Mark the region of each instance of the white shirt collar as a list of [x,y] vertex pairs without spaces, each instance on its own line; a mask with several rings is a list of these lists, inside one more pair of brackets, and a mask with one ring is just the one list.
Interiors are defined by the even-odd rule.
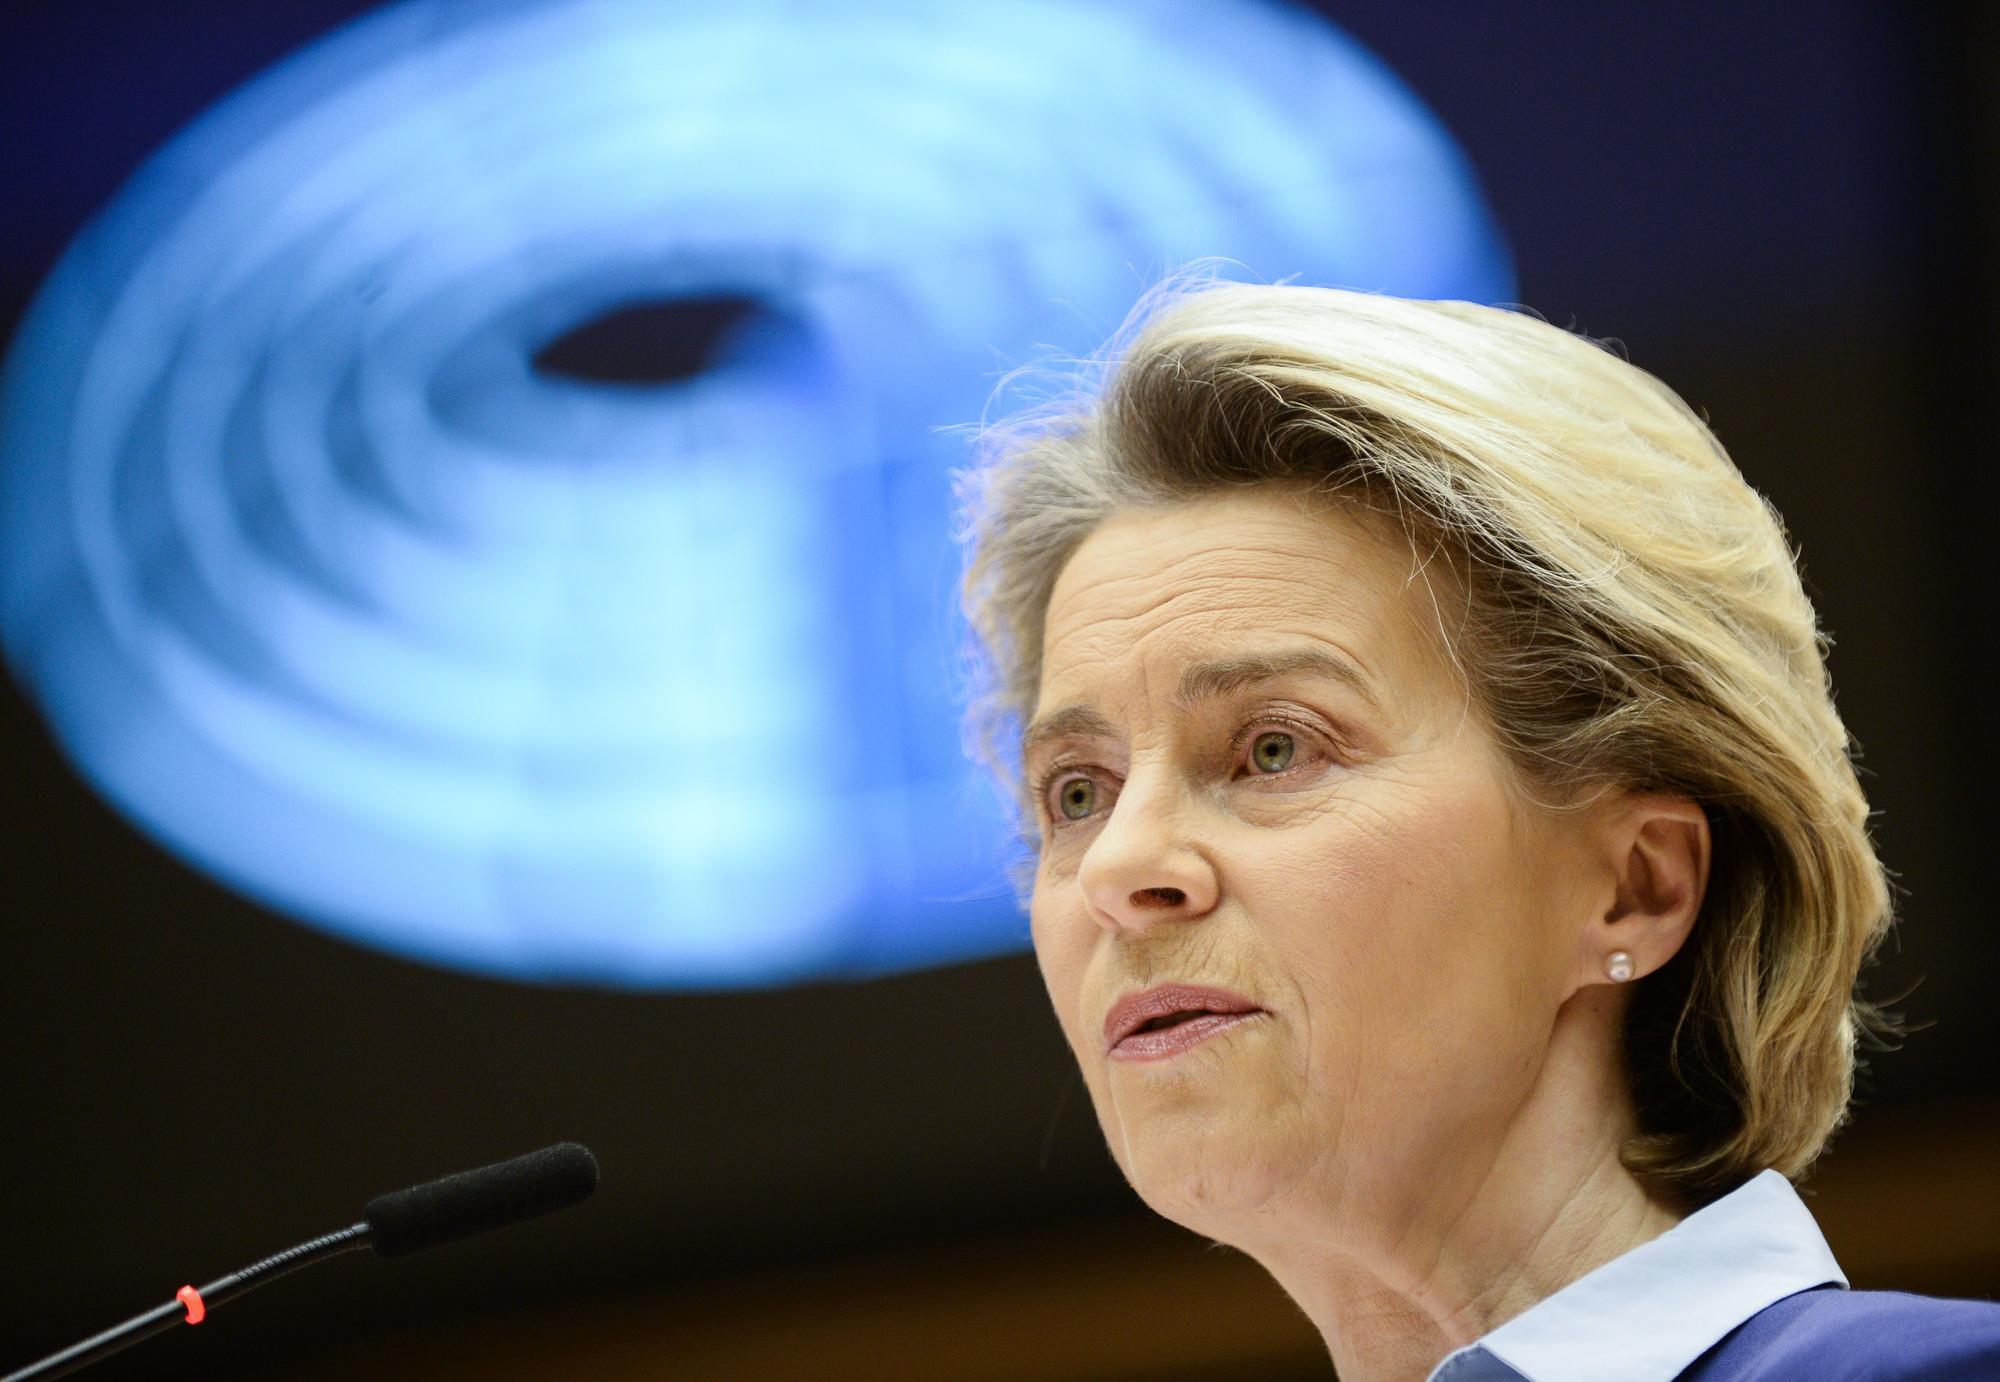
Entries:
[[1668,1382],[1731,1330],[1780,1298],[1830,1282],[1849,1285],[1809,1210],[1783,1174],[1769,1168],[1660,1235],[1586,1275],[1441,1361],[1429,1382]]

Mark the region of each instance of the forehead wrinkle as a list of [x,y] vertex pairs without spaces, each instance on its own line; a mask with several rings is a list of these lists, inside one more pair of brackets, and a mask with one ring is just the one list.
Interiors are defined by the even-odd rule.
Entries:
[[1118,644],[1122,634],[1130,641],[1143,641],[1179,622],[1212,618],[1237,622],[1248,607],[1260,608],[1268,619],[1304,615],[1317,619],[1356,612],[1352,595],[1336,587],[1324,588],[1299,581],[1295,573],[1261,572],[1252,575],[1253,592],[1243,590],[1244,573],[1223,569],[1210,569],[1176,581],[1151,572],[1125,572],[1101,577],[1086,586],[1094,602],[1116,603],[1105,595],[1123,586],[1137,587],[1143,599],[1133,608],[1116,612],[1094,611],[1089,619],[1078,621],[1068,606],[1075,602],[1059,590],[1050,603],[1051,618],[1045,623],[1044,673],[1055,646],[1081,638],[1087,645]]

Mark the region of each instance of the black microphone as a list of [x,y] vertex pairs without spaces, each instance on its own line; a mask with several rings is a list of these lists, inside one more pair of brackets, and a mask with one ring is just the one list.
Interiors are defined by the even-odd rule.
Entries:
[[198,1324],[213,1307],[312,1262],[370,1245],[383,1257],[398,1257],[565,1208],[589,1198],[599,1182],[599,1169],[591,1151],[569,1141],[504,1161],[375,1197],[366,1204],[363,1221],[282,1252],[201,1287],[183,1286],[170,1302],[5,1377],[0,1382],[22,1382],[63,1376],[179,1323]]
[[592,1152],[577,1143],[562,1143],[503,1162],[448,1176],[415,1187],[377,1196],[363,1208],[375,1252],[382,1257],[399,1257],[468,1236],[509,1225],[574,1205],[591,1196],[600,1176]]

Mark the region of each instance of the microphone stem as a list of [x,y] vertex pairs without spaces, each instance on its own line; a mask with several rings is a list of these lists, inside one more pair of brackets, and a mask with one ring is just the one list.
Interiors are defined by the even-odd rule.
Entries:
[[368,1246],[372,1231],[369,1224],[361,1222],[349,1227],[314,1239],[274,1255],[202,1287],[199,1293],[205,1305],[210,1308],[239,1296],[256,1287],[324,1258]]
[[[187,1320],[190,1307],[178,1297],[30,1366],[0,1378],[0,1382],[37,1382],[62,1376]],[[207,1284],[198,1293],[204,1311],[311,1263],[369,1245],[372,1232],[369,1223],[362,1222],[286,1250]]]

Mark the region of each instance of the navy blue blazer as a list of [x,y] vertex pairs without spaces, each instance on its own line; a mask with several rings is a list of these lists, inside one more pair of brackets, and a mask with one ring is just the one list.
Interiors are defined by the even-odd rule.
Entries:
[[2000,1382],[2000,1305],[1990,1301],[1938,1298],[1892,1291],[1845,1290],[1829,1285],[1801,1291],[1769,1305],[1727,1334],[1680,1375],[1680,1382]]

